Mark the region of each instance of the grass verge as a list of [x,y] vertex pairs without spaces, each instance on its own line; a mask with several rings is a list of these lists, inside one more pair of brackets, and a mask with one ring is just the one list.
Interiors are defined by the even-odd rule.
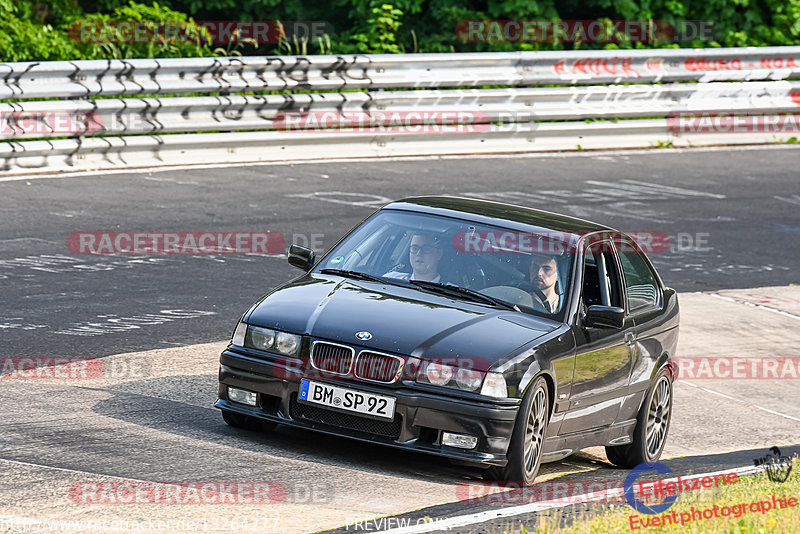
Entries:
[[[710,533],[745,534],[800,533],[800,459],[795,457],[790,475],[785,482],[774,482],[763,472],[750,476],[740,477],[735,484],[679,493],[676,502],[667,510],[657,515],[640,514],[629,505],[612,505],[600,514],[580,513],[571,524],[566,525],[560,514],[541,515],[537,525],[520,525],[520,532],[535,532],[539,534],[573,534],[658,533]],[[704,513],[713,517],[697,517]]]

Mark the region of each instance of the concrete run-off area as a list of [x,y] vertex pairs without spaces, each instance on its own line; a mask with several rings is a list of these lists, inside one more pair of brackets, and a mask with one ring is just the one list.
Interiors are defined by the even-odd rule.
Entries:
[[[0,431],[5,437],[0,455],[0,533],[45,530],[60,520],[62,529],[74,531],[219,532],[309,532],[458,501],[458,487],[470,478],[476,479],[481,472],[448,465],[438,459],[280,427],[269,435],[227,428],[215,408],[217,360],[225,341],[103,357],[103,373],[77,379],[3,377],[0,400],[6,408]],[[664,457],[705,457],[731,452],[796,445],[800,429],[800,380],[719,379],[679,380],[675,385],[674,414]],[[681,294],[681,332],[678,357],[800,358],[800,286],[762,288]],[[544,465],[541,481],[577,471],[589,481],[599,476],[622,478],[628,472],[609,468],[601,448],[594,448],[555,464]],[[151,497],[168,486],[182,485],[169,499]],[[218,493],[234,486],[241,493],[236,499],[220,499]],[[252,499],[259,486],[270,498]],[[732,468],[720,459],[718,469]]]

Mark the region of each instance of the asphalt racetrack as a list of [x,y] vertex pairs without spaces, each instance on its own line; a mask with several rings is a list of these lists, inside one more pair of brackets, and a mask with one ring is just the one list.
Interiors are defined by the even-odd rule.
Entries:
[[[126,531],[123,521],[140,521],[148,531],[283,532],[401,530],[421,519],[461,518],[456,532],[510,532],[521,523],[535,525],[536,511],[493,518],[480,514],[510,505],[464,502],[463,486],[482,473],[434,458],[281,427],[268,435],[227,428],[215,407],[217,359],[240,315],[263,293],[300,273],[287,264],[285,250],[292,241],[324,251],[382,203],[412,195],[445,194],[501,201],[577,216],[623,230],[659,236],[662,245],[650,255],[666,284],[680,291],[682,317],[679,356],[800,357],[800,251],[800,148],[790,147],[727,150],[626,152],[525,157],[430,158],[132,171],[124,173],[0,180],[0,357],[98,357],[108,372],[90,379],[0,379],[0,532],[22,532],[24,521],[104,521],[102,531]],[[800,453],[800,380],[789,379],[681,380],[675,383],[674,415],[664,458],[676,474],[723,471],[749,465],[774,445],[785,454]],[[133,255],[83,254],[75,246],[76,234],[96,232],[267,232],[282,246],[268,254],[197,254]],[[268,505],[102,504],[85,499],[86,484],[187,482],[264,483],[275,501]],[[542,467],[541,481],[622,480],[628,472],[610,467],[600,447]],[[394,521],[365,521],[390,516]]]

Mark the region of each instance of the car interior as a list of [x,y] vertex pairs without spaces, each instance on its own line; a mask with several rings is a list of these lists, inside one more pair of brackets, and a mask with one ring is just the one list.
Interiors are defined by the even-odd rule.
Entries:
[[[473,290],[515,305],[522,311],[549,314],[537,299],[531,297],[535,287],[530,281],[531,252],[502,247],[495,242],[485,238],[486,233],[506,230],[443,218],[404,213],[383,214],[370,225],[366,225],[347,238],[347,244],[342,243],[341,255],[329,255],[320,267],[359,271],[376,276],[385,276],[389,273],[408,274],[412,272],[409,256],[412,237],[420,232],[435,236],[442,249],[442,256],[438,265],[441,282]],[[558,248],[555,254],[558,272],[556,291],[559,295],[559,314],[563,311],[566,299],[565,290],[569,283],[573,255],[568,253],[557,254]],[[603,289],[599,287],[596,262],[586,268],[595,270],[594,285],[589,289],[593,302],[602,303]],[[551,247],[557,244],[563,250],[567,248],[566,244],[545,236],[533,237],[532,246]],[[470,235],[471,243],[479,242],[479,251],[467,251],[457,245],[458,235]]]
[[[534,309],[540,312],[545,310],[531,297],[529,276],[530,254],[515,251],[507,252],[458,252],[452,245],[452,236],[463,228],[449,228],[439,231],[434,235],[441,235],[439,241],[442,245],[443,256],[438,265],[442,283],[452,284],[471,289],[522,307]],[[369,269],[372,274],[380,275],[390,272],[411,272],[409,261],[409,248],[413,234],[418,232],[418,228],[409,228],[398,231],[397,227],[391,232],[387,232],[379,250],[372,253],[376,259],[387,258]],[[560,307],[564,302],[564,290],[570,267],[570,257],[566,254],[556,258],[559,276],[555,291],[559,294]],[[369,262],[365,256],[356,266],[368,266]]]

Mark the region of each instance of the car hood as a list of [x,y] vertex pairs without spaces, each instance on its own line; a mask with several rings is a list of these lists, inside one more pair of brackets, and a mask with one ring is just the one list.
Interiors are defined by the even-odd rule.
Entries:
[[[486,370],[498,359],[540,336],[555,329],[559,323],[527,314],[483,306],[414,289],[379,283],[309,275],[284,285],[264,297],[244,319],[251,324],[391,353],[462,363],[464,358],[472,359],[471,367]],[[370,332],[370,340],[358,340],[356,332]]]

